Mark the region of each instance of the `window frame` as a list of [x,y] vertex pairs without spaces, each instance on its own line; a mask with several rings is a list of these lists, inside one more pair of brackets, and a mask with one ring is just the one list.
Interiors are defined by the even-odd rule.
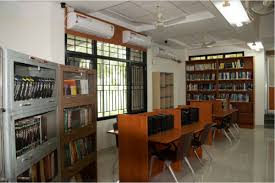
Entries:
[[[87,59],[91,60],[93,69],[97,70],[97,59],[103,59],[116,61],[121,62],[125,62],[126,64],[127,86],[127,95],[126,100],[127,102],[126,107],[127,113],[123,113],[126,114],[131,114],[142,113],[147,111],[147,53],[144,51],[142,51],[143,56],[141,61],[130,60],[131,49],[127,47],[126,48],[126,59],[110,57],[101,55],[97,55],[97,42],[96,40],[92,40],[92,52],[91,54],[80,52],[71,51],[67,50],[67,34],[65,34],[65,65],[67,65],[68,56],[69,57],[75,57],[80,58]],[[139,110],[132,110],[132,67],[135,66],[143,67],[143,96],[144,94],[143,103],[143,109]],[[117,115],[110,115],[112,116],[98,117],[97,115],[97,121],[101,121],[109,119],[117,118]]]

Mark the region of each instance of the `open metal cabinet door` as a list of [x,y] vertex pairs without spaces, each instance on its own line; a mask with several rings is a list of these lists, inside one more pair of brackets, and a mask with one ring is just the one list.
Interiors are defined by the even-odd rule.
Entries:
[[1,47],[0,48],[0,182],[3,181],[5,181],[4,160],[4,141],[3,136],[4,138],[3,131],[3,109],[4,111],[3,104],[3,51]]

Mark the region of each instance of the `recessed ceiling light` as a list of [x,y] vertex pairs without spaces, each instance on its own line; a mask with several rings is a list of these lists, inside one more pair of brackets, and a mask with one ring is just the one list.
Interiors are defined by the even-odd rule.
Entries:
[[259,51],[262,49],[264,49],[262,42],[249,42],[251,43],[247,43],[247,44],[252,50]]

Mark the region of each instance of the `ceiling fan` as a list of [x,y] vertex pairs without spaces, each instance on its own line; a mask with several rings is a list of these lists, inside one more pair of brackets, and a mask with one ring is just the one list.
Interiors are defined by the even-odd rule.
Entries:
[[179,16],[174,18],[168,19],[165,20],[162,13],[160,9],[160,5],[158,4],[157,3],[156,10],[156,20],[151,24],[146,23],[148,22],[132,21],[134,23],[139,23],[147,27],[145,29],[144,31],[147,31],[155,29],[159,29],[171,26],[179,23],[186,19],[186,15],[179,15]]
[[262,1],[246,1],[246,7],[250,13],[253,13],[257,15],[264,16],[262,15],[267,15],[273,12],[274,12],[274,1],[272,0],[264,0]]
[[216,43],[216,41],[214,40],[207,41],[204,35],[203,41],[198,43],[194,43],[190,45],[193,47],[198,48],[208,48],[213,47]]

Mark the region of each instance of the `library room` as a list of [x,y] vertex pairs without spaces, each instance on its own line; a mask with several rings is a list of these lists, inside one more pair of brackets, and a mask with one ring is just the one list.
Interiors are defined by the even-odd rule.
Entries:
[[85,0],[64,0],[28,1],[0,1],[0,182],[274,182],[274,137],[275,91],[274,74],[275,66],[274,29],[274,0],[152,0]]

